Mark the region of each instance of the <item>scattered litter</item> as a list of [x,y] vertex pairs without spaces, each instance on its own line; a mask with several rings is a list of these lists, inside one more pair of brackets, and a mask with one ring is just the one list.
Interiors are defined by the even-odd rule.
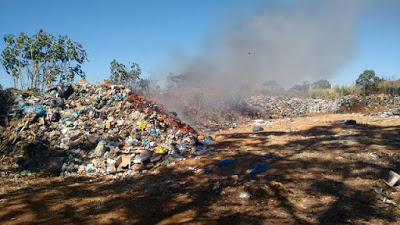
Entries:
[[352,154],[353,153],[345,153],[341,154],[342,159],[343,158],[347,158],[345,159],[351,158]]
[[390,170],[388,179],[386,180],[383,181],[388,185],[388,186],[393,187],[397,182],[400,178],[400,175],[395,172],[391,170]]
[[261,131],[265,130],[262,128],[264,127],[258,126],[254,126],[253,129],[254,132]]
[[346,123],[344,124],[349,125],[356,125],[357,124],[356,120],[348,120],[344,122]]
[[250,171],[250,175],[255,175],[263,172],[269,170],[269,168],[270,168],[268,164],[258,164]]
[[220,167],[224,167],[234,162],[234,159],[233,158],[229,158],[227,159],[226,159],[222,161],[217,162],[215,165],[215,166]]
[[247,192],[244,191],[240,192],[239,197],[240,198],[244,199],[248,199],[252,196]]

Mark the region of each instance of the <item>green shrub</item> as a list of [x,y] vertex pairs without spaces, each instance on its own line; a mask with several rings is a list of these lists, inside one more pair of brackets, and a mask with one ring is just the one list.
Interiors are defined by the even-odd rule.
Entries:
[[395,80],[391,79],[387,79],[389,80],[382,80],[378,85],[378,89],[377,93],[381,94],[394,95],[399,95],[400,93],[400,79]]
[[311,90],[311,96],[312,98],[321,99],[332,99],[345,96],[348,95],[357,95],[361,94],[361,88],[353,85],[347,86],[349,85],[336,85],[331,89],[317,89]]

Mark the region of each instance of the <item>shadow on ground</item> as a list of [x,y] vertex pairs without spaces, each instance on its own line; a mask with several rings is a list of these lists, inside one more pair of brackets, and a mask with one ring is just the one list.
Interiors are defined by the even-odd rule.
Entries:
[[[400,126],[386,126],[329,124],[295,132],[263,132],[226,135],[212,148],[221,150],[220,154],[204,156],[200,159],[192,159],[181,162],[171,169],[163,168],[156,174],[149,173],[130,181],[124,180],[109,181],[94,177],[70,177],[63,180],[59,178],[28,180],[24,183],[10,177],[3,177],[2,185],[9,185],[9,190],[0,194],[0,223],[21,224],[49,224],[62,223],[85,224],[188,224],[196,223],[209,224],[326,224],[395,223],[400,215],[398,208],[377,203],[368,188],[380,177],[384,178],[390,169],[399,170],[397,154],[400,144]],[[384,152],[374,151],[379,159],[366,159],[360,156],[365,153],[365,147],[375,145],[388,150]],[[271,169],[256,176],[251,176],[247,173],[255,164],[269,163]],[[276,137],[291,136],[300,137],[283,144],[269,144],[270,134]],[[214,166],[216,161],[232,156],[236,160],[226,167],[218,168]],[[251,197],[247,199],[238,197],[243,193],[248,193]],[[206,168],[212,168],[211,172],[205,174]],[[352,134],[346,134],[346,130],[351,130]],[[252,151],[245,150],[251,147]],[[343,153],[350,154],[344,157]]]

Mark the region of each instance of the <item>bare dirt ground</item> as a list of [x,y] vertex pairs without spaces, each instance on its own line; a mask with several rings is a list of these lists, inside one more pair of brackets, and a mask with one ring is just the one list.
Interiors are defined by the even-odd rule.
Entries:
[[[264,127],[264,131],[254,133],[251,126],[241,125],[234,129],[220,131],[215,134],[216,144],[211,148],[219,151],[218,154],[190,158],[173,166],[154,169],[143,175],[138,176],[133,180],[122,180],[110,181],[110,177],[40,177],[36,178],[8,175],[3,171],[0,183],[0,224],[204,224],[400,224],[400,210],[394,206],[375,199],[375,193],[369,189],[381,178],[387,178],[390,169],[400,172],[400,118],[388,118],[369,117],[359,114],[343,114],[341,115],[321,115],[278,120],[270,125]],[[269,170],[254,176],[249,175],[249,170],[259,163],[266,163],[270,166]],[[231,164],[222,168],[215,167],[215,163],[230,157],[236,160]],[[400,194],[388,188],[388,194],[400,203]],[[342,122],[349,119],[357,120],[357,125],[346,125]],[[241,199],[245,193],[250,197]]]

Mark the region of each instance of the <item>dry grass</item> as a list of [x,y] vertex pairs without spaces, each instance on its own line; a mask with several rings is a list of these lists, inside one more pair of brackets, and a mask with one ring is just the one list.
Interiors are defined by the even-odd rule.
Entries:
[[332,99],[349,95],[358,95],[362,92],[361,88],[354,85],[336,85],[331,89],[315,89],[311,90],[311,96],[312,98],[325,99]]
[[395,80],[391,79],[386,79],[388,80],[381,81],[378,85],[378,93],[381,93],[391,95],[399,95],[400,93],[400,79]]

